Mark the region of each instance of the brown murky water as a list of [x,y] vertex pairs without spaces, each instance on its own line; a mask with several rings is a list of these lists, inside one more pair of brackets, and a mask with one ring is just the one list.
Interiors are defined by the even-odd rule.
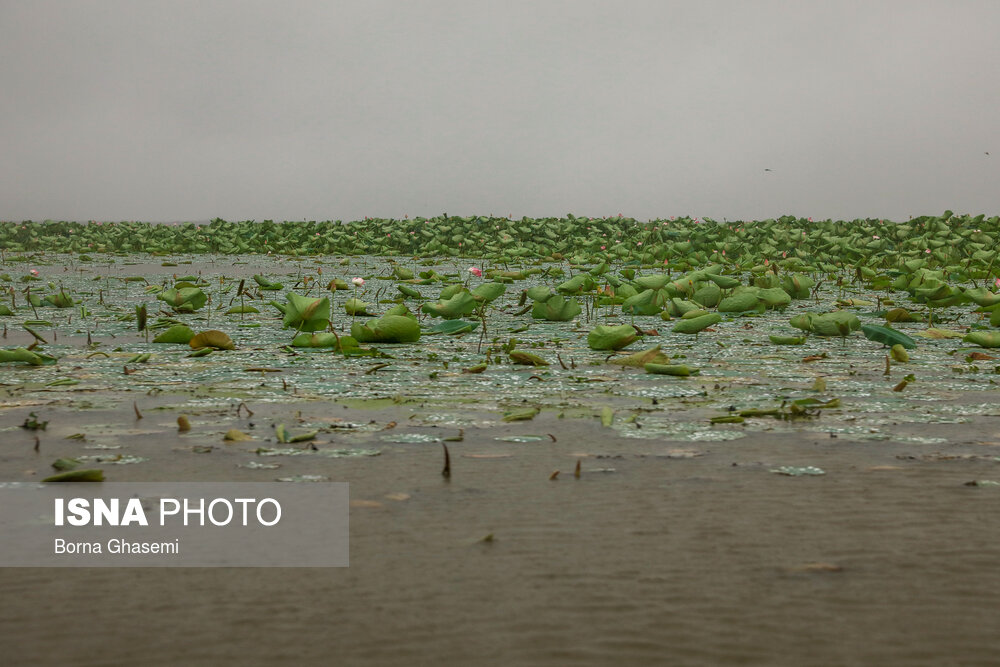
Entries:
[[[990,665],[1000,664],[1000,487],[966,487],[970,480],[1000,478],[1000,421],[995,417],[936,427],[950,442],[934,446],[856,441],[813,433],[754,434],[737,441],[699,443],[630,439],[544,414],[531,423],[466,429],[464,442],[451,443],[453,477],[441,478],[441,445],[380,443],[381,456],[343,459],[283,458],[281,474],[317,473],[351,484],[351,567],[343,569],[7,570],[0,573],[0,628],[7,664],[84,665],[268,664],[427,665],[789,664],[794,665]],[[115,479],[272,480],[276,471],[235,468],[238,455],[220,451],[207,456],[176,448],[178,437],[136,438],[132,453],[155,456],[156,465],[116,466]],[[28,433],[10,433],[1,465],[9,477],[43,464],[59,445],[33,461]],[[769,472],[779,465],[819,466],[825,476],[789,477]],[[552,433],[558,441],[511,443],[493,438],[516,433]],[[384,424],[392,413],[362,413]],[[577,459],[583,460],[580,480],[571,475]]]

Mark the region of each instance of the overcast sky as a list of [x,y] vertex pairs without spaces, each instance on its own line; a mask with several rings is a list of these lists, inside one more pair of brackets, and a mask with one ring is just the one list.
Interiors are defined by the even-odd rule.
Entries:
[[682,215],[752,219],[789,213],[820,218],[888,217],[895,219],[943,211],[1000,214],[1000,1],[932,2],[573,1],[333,2],[0,0],[0,220],[68,220],[341,219],[448,214],[547,215],[630,215],[641,219]]

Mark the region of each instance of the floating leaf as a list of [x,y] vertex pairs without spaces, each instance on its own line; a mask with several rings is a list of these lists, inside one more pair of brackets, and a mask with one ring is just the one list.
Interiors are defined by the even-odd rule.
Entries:
[[628,346],[638,338],[638,334],[633,326],[627,324],[616,326],[599,325],[588,334],[588,346],[594,350],[618,350]]
[[366,326],[356,322],[351,326],[351,334],[358,341],[364,343],[370,342],[383,343],[409,343],[416,342],[420,337],[420,328],[416,321],[410,317],[399,315],[386,315]]
[[652,363],[647,363],[644,367],[645,371],[650,374],[671,375],[671,376],[686,377],[699,374],[701,370],[691,368],[685,365],[676,365]]
[[518,410],[505,413],[501,421],[507,422],[531,420],[541,411],[537,408],[527,408],[529,409]]
[[668,362],[670,358],[661,352],[661,347],[658,345],[652,348],[631,354],[627,356],[613,359],[609,362],[611,364],[632,367],[642,367],[648,363],[658,363],[663,364]]
[[85,469],[83,470],[72,470],[47,477],[41,480],[43,482],[100,482],[104,481],[104,471],[99,469]]
[[967,342],[987,348],[995,348],[1000,347],[1000,332],[984,331],[976,331],[968,334],[962,338],[963,342]]
[[695,334],[721,321],[722,317],[717,313],[711,313],[690,319],[681,319],[671,330],[676,333]]
[[287,296],[287,303],[284,310],[283,326],[301,331],[310,332],[325,330],[330,322],[330,303],[328,297],[316,298],[310,298],[289,292]]
[[540,366],[548,366],[550,363],[534,354],[522,351],[514,350],[509,353],[509,356],[513,363],[521,365]]
[[192,329],[185,325],[173,325],[158,335],[153,340],[154,343],[174,344],[188,344],[195,335]]
[[452,335],[471,332],[479,327],[479,322],[472,322],[461,320],[444,320],[430,329],[430,333],[442,333]]
[[229,335],[224,332],[217,330],[207,330],[196,335],[189,341],[189,345],[192,349],[211,348],[221,350],[231,350],[235,349],[235,345]]
[[861,327],[862,333],[870,340],[881,343],[887,346],[891,346],[899,345],[907,349],[912,349],[916,348],[916,344],[914,340],[901,332],[891,328],[877,325],[866,324]]

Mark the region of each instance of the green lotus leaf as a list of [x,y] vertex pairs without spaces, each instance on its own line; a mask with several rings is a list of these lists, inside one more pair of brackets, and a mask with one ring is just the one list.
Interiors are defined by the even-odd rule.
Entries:
[[981,287],[980,288],[968,289],[964,291],[964,296],[982,307],[988,307],[1000,304],[1000,294],[995,294]]
[[283,327],[293,328],[299,331],[311,332],[326,329],[330,321],[330,304],[329,297],[311,298],[303,296],[290,292],[287,296],[287,302],[284,309]]
[[57,359],[54,357],[22,348],[16,348],[12,350],[0,349],[0,363],[25,363],[34,366],[38,366],[55,364]]
[[425,303],[421,308],[422,311],[431,315],[448,319],[457,319],[471,314],[477,308],[477,302],[471,293],[466,290],[462,290],[445,300],[434,303]]
[[86,469],[82,470],[74,470],[63,472],[45,478],[40,481],[47,483],[66,482],[100,482],[104,481],[104,474],[103,470],[97,469]]
[[664,288],[670,281],[670,277],[666,274],[655,274],[638,277],[634,280],[635,284],[641,287],[645,290],[659,290]]
[[185,287],[178,289],[176,287],[157,293],[156,298],[168,304],[176,310],[180,310],[195,311],[203,307],[207,302],[207,296],[200,288],[194,287]]
[[158,335],[153,339],[153,343],[176,344],[183,344],[187,345],[195,335],[192,329],[185,325],[173,325]]
[[0,316],[12,316],[16,313],[9,307],[4,304],[0,304]]
[[670,299],[666,304],[666,309],[669,314],[675,317],[683,317],[683,315],[689,312],[702,310],[703,309],[701,305],[694,302],[674,297]]
[[569,280],[557,286],[556,290],[563,294],[577,294],[594,289],[595,283],[592,277],[588,274],[580,273]]
[[542,285],[530,287],[526,291],[527,297],[537,302],[543,302],[552,297],[554,293],[550,287]]
[[909,356],[905,347],[901,344],[894,344],[891,348],[890,353],[893,359],[898,362],[903,363],[909,362]]
[[691,301],[695,302],[706,308],[716,307],[722,299],[722,291],[719,286],[712,282],[701,287],[691,295]]
[[515,350],[510,352],[508,356],[514,364],[536,366],[536,367],[549,365],[549,363],[540,357],[528,352]]
[[742,292],[735,293],[723,299],[718,305],[718,312],[733,312],[737,313],[751,311],[756,309],[760,301],[756,293],[747,290]]
[[422,296],[420,292],[416,289],[407,285],[397,285],[397,289],[404,295],[408,297],[415,298],[421,298]]
[[504,293],[506,289],[506,285],[502,283],[485,283],[474,288],[471,292],[474,298],[478,301],[492,302]]
[[57,308],[72,308],[75,304],[72,298],[64,292],[61,291],[57,293],[45,296],[43,302],[48,304]]
[[782,280],[780,285],[785,292],[790,295],[792,299],[808,299],[816,282],[811,277],[800,275],[786,275]]
[[430,333],[443,333],[449,335],[454,335],[471,332],[479,326],[480,322],[472,322],[458,319],[456,320],[446,320],[439,323],[430,329]]
[[791,336],[769,335],[769,339],[773,344],[782,345],[800,345],[804,344],[806,340],[806,336]]
[[569,321],[578,316],[583,311],[580,305],[574,298],[566,298],[557,294],[551,296],[545,301],[536,301],[532,308],[531,313],[532,318],[550,321]]
[[283,285],[279,282],[273,282],[262,275],[254,275],[253,280],[257,283],[261,290],[274,291],[283,289]]
[[896,345],[900,345],[907,349],[912,349],[916,348],[916,343],[912,338],[901,332],[891,328],[877,325],[866,324],[861,326],[862,333],[870,340],[881,343],[886,346],[892,347]]
[[811,325],[810,330],[814,333],[821,336],[836,336],[845,337],[852,332],[860,329],[861,325],[860,321],[856,315],[848,311],[835,311],[831,313],[827,313],[815,316],[811,320]]
[[653,363],[648,363],[644,365],[645,371],[650,374],[670,375],[680,377],[686,377],[699,374],[701,370],[688,367],[685,365],[676,365]]
[[812,331],[812,319],[818,315],[811,313],[803,313],[798,315],[793,316],[790,321],[791,326],[807,331]]
[[442,289],[439,296],[439,301],[443,302],[448,300],[462,292],[467,291],[467,289],[462,283],[455,283]]
[[369,304],[357,298],[350,298],[345,301],[344,307],[347,314],[353,316],[368,316],[372,314],[368,310]]
[[662,290],[647,289],[636,295],[625,299],[622,304],[622,311],[626,313],[630,313],[634,315],[653,315],[658,313],[664,308],[667,303],[669,298],[666,292]]
[[706,273],[706,278],[714,283],[719,287],[723,289],[733,289],[741,284],[739,280],[729,276],[718,275],[713,273]]
[[986,331],[976,331],[968,334],[962,338],[963,342],[971,343],[986,348],[995,348],[1000,347],[1000,332]]
[[783,288],[775,287],[776,288],[759,289],[756,294],[758,299],[769,309],[781,309],[787,306],[791,303],[792,298]]
[[626,356],[613,359],[608,363],[630,367],[642,367],[648,363],[656,363],[665,364],[669,362],[669,357],[661,352],[661,348],[658,344],[657,346],[631,354]]
[[342,351],[352,349],[357,349],[359,346],[358,341],[352,336],[338,336],[333,333],[327,332],[319,332],[315,333],[303,333],[296,335],[292,342],[292,347],[309,348],[335,348]]
[[364,343],[407,343],[416,342],[420,337],[420,327],[414,319],[400,315],[386,315],[366,325],[356,322],[352,324],[351,335],[358,341]]
[[588,346],[594,350],[618,350],[628,346],[638,338],[638,334],[632,325],[624,324],[619,326],[600,325],[594,328],[588,335]]
[[672,329],[673,333],[695,334],[721,321],[723,317],[717,313],[711,313],[691,319],[681,319]]
[[885,318],[887,322],[902,322],[906,323],[911,322],[922,322],[925,320],[917,315],[911,313],[907,310],[903,308],[894,308],[885,313]]

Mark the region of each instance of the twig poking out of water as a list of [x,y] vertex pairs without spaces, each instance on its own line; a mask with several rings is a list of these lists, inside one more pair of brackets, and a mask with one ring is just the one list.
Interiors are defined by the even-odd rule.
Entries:
[[533,375],[528,377],[528,380],[534,379],[542,382],[546,381],[543,378],[537,375]]
[[181,415],[177,417],[178,431],[181,432],[186,432],[190,430],[190,423],[188,419],[185,415]]
[[125,375],[129,375],[134,373],[135,371],[136,373],[135,369],[130,369],[126,366],[123,366],[123,371]]
[[563,361],[559,353],[557,353],[557,359],[559,363],[563,370],[569,370],[569,369]]
[[133,401],[133,406],[135,414],[137,420],[141,420],[143,417],[137,406],[137,402]]
[[558,476],[560,472],[559,470],[554,470],[550,475],[548,479],[551,481],[556,480],[557,480]]
[[581,461],[579,458],[576,463],[574,474],[575,479],[579,479],[581,475]]
[[556,437],[552,434],[550,433],[545,434],[553,441],[551,442],[557,442],[557,441]]
[[249,409],[245,402],[241,402],[237,408],[237,416],[240,416],[240,411],[245,409],[248,417],[253,417],[254,412]]
[[444,454],[444,466],[442,472],[442,476],[446,478],[450,478],[451,474],[450,463],[450,458],[449,451],[446,444],[442,443]]
[[365,371],[365,375],[373,374],[376,371],[382,368],[389,366],[391,364],[385,363],[381,363],[374,366]]
[[40,439],[36,434],[35,438],[35,442],[33,448],[35,452],[39,452],[40,450]]
[[287,381],[283,378],[282,378],[283,390],[286,391],[288,390]]

